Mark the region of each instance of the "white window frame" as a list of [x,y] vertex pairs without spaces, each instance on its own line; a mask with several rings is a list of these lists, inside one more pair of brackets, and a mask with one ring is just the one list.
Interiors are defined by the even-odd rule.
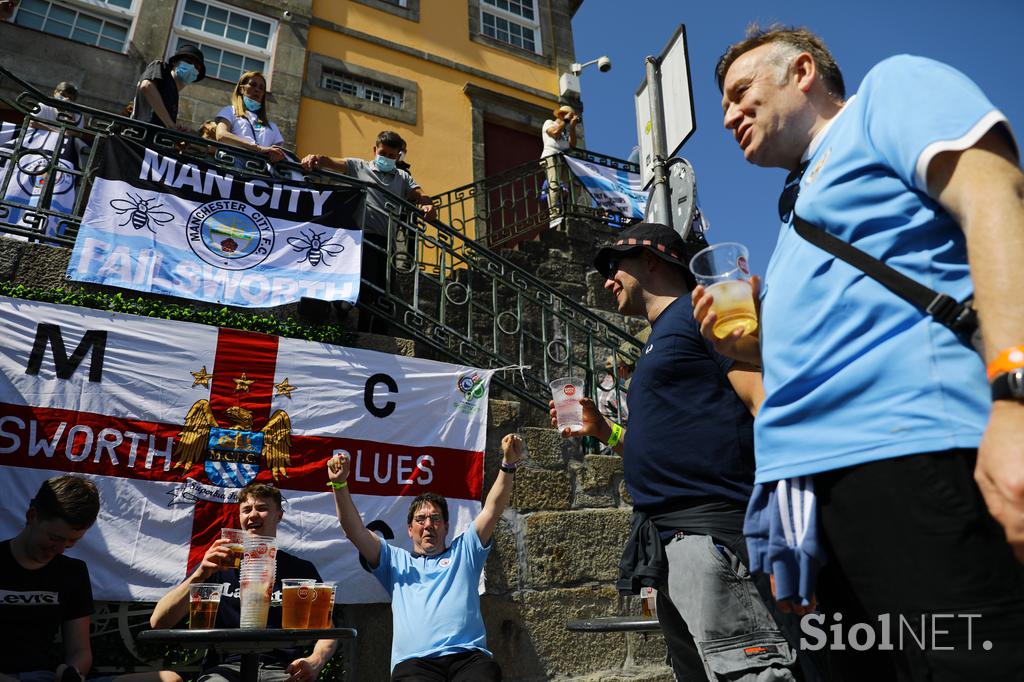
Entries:
[[512,12],[497,7],[484,0],[479,0],[480,14],[479,30],[481,35],[504,44],[529,52],[529,49],[487,34],[484,29],[484,13],[488,14],[533,31],[534,39],[534,47],[533,52],[539,55],[543,54],[540,22],[539,17],[539,9],[537,0],[525,0],[532,3],[534,19],[530,20]]
[[[269,16],[256,13],[228,4],[214,0],[196,0],[204,4],[217,7],[227,11],[257,19],[271,25],[267,49],[260,49],[239,41],[216,35],[182,25],[186,0],[179,0],[175,12],[171,34],[167,47],[165,59],[173,55],[179,38],[206,45],[263,61],[267,64],[264,73],[267,83],[267,89],[270,90],[273,70],[273,62],[279,30],[279,21]],[[223,80],[218,76],[208,75],[208,77]]]
[[[320,87],[324,89],[354,97],[398,110],[402,110],[405,99],[405,93],[404,89],[391,86],[385,83],[366,78],[351,75],[325,68],[323,72]],[[356,92],[352,93],[338,88],[328,87],[325,82],[329,79],[341,83],[347,83],[354,87]],[[367,96],[368,90],[372,90],[381,93],[380,101]],[[396,99],[396,103],[388,103],[383,101],[384,94]]]
[[[119,52],[124,54],[132,40],[139,5],[142,0],[132,0],[131,6],[127,9],[110,5],[100,0],[41,0],[52,6],[57,5],[62,6],[72,11],[78,12],[105,21],[114,21],[126,24],[127,28],[125,42]],[[68,37],[66,39],[81,44],[102,49],[112,49],[91,43],[85,43],[74,38]],[[18,14],[23,10],[20,2],[16,12],[12,17],[11,21],[16,23]],[[41,29],[30,29],[39,31],[49,36],[60,37]]]

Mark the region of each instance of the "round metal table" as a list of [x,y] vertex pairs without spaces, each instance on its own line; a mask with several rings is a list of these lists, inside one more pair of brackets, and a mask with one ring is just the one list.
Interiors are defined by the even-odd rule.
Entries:
[[188,629],[160,629],[141,632],[137,637],[138,641],[143,642],[185,646],[195,648],[210,647],[222,653],[241,654],[240,675],[242,682],[258,682],[258,655],[278,645],[293,645],[308,644],[323,639],[354,639],[359,633],[353,628],[296,629],[252,629],[228,628],[224,629],[192,630]]

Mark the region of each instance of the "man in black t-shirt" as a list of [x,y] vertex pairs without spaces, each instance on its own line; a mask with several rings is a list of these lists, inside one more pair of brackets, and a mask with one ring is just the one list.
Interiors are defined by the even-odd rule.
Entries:
[[[158,601],[150,620],[152,628],[171,628],[188,615],[189,586],[194,583],[221,583],[225,586],[218,609],[216,628],[237,628],[240,624],[240,588],[237,570],[222,569],[221,565],[228,562],[230,541],[218,538],[207,550],[199,567],[183,582]],[[303,656],[303,647],[268,649],[259,659],[261,682],[314,682],[337,648],[337,640],[318,640],[311,654]],[[283,517],[280,490],[262,483],[251,483],[238,493],[241,529],[264,536],[276,537],[278,525]],[[277,564],[272,603],[268,617],[267,628],[281,628],[280,590],[282,578],[311,578],[321,583],[321,577],[313,564],[279,549],[276,555]],[[207,652],[198,682],[237,682],[239,678],[239,656],[220,657],[212,650]]]
[[[61,680],[67,674],[72,679],[87,672],[93,663],[89,637],[89,623],[93,608],[91,585],[87,566],[83,561],[63,556],[63,552],[73,546],[94,523],[99,511],[99,496],[94,483],[80,476],[64,475],[49,479],[42,484],[27,509],[25,528],[15,537],[0,544],[0,680],[54,678]],[[58,628],[63,642],[63,655],[58,661],[49,656]]]
[[206,73],[204,57],[198,46],[185,44],[180,46],[175,54],[171,56],[167,62],[156,60],[147,65],[139,80],[133,105],[132,118],[171,129],[186,130],[177,124],[179,100],[179,91],[189,84],[203,80]]
[[632,376],[628,394],[629,432],[601,416],[592,400],[583,399],[584,431],[566,435],[593,435],[623,454],[624,481],[634,503],[633,533],[620,569],[620,589],[633,592],[646,584],[658,588],[658,615],[670,654],[669,659],[678,679],[794,680],[795,655],[750,576],[742,530],[745,508],[752,491],[754,471],[752,417],[764,396],[759,371],[721,356],[701,334],[687,295],[694,285],[684,241],[671,227],[643,222],[622,233],[615,243],[600,250],[594,266],[606,279],[605,286],[615,297],[620,314],[644,316],[652,327]]

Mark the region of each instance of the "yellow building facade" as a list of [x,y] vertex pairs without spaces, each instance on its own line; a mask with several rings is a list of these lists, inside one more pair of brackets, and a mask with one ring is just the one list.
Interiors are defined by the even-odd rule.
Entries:
[[542,123],[559,103],[559,77],[575,59],[570,21],[583,0],[314,0],[307,41],[307,61],[296,129],[296,146],[300,155],[314,153],[345,157],[371,158],[374,141],[381,130],[395,130],[407,141],[411,172],[428,195],[458,187],[540,156]]

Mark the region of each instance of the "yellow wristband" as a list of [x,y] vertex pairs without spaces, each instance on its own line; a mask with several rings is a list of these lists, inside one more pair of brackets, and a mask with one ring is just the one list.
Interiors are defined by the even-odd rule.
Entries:
[[347,488],[347,481],[340,483],[333,481],[328,481],[327,486],[335,490],[339,490]]
[[608,439],[607,444],[610,447],[615,447],[620,441],[624,432],[623,428],[618,423],[612,423],[612,429],[611,434]]
[[1024,366],[1024,345],[1018,345],[1006,349],[1000,352],[987,367],[987,373],[990,381],[1000,374],[1006,373],[1013,370]]

